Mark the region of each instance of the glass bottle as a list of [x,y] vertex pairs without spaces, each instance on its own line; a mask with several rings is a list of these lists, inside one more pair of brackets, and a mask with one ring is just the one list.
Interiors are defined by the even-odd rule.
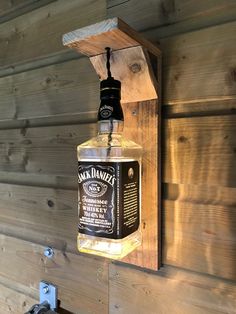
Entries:
[[141,244],[140,220],[141,190],[141,156],[142,148],[137,144],[123,137],[122,133],[124,122],[122,108],[120,104],[120,90],[121,86],[120,81],[109,78],[101,82],[101,102],[98,114],[98,132],[97,136],[78,146],[77,151],[79,166],[78,181],[79,185],[78,202],[79,215],[78,250],[84,252],[102,256],[114,259],[120,259],[132,251]]

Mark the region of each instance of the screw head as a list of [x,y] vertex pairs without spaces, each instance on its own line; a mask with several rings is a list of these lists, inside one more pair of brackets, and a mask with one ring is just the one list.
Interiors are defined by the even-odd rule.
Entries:
[[43,286],[43,290],[42,288],[44,294],[47,294],[49,292],[49,288],[50,287],[46,286],[44,288]]
[[49,257],[47,258],[52,258],[54,254],[54,252],[52,248],[50,247],[46,247],[44,250],[44,256]]

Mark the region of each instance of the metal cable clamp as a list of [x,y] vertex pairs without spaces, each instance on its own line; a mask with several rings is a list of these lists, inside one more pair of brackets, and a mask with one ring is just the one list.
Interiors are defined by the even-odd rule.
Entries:
[[39,285],[40,299],[40,303],[38,304],[33,305],[30,310],[25,313],[26,314],[56,314],[58,313],[54,311],[57,310],[57,287],[53,285],[50,283],[43,281],[41,281]]

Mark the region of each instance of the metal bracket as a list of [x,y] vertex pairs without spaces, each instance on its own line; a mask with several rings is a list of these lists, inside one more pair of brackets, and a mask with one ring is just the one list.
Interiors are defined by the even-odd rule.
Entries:
[[57,309],[58,291],[57,287],[52,284],[45,281],[41,281],[39,285],[40,299],[40,304],[41,304],[46,301],[50,306],[51,311],[52,310],[56,310]]

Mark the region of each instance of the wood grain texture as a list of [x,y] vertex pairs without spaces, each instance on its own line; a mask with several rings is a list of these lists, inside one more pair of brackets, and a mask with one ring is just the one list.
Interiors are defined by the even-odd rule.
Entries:
[[5,0],[1,0],[0,7],[0,23],[2,23],[17,17],[28,12],[36,9],[40,7],[48,4],[51,2],[56,1],[54,0]]
[[1,284],[0,285],[0,312],[3,314],[11,314],[20,314],[24,313],[29,310],[32,305],[37,303],[39,301],[38,300],[28,296],[23,293],[9,288]]
[[236,4],[234,0],[224,1],[226,0],[210,1],[198,0],[197,3],[193,0],[177,0],[173,1],[151,0],[142,1],[136,0],[107,0],[107,16],[110,17],[118,16],[126,21],[130,25],[138,31],[144,31],[145,35],[155,40],[155,32],[158,39],[175,34],[182,33],[226,22],[235,20],[236,14]]
[[109,288],[110,302],[109,307],[110,313],[118,313],[122,314],[131,313],[144,314],[142,313],[154,314],[158,313],[163,314],[169,313],[174,314],[214,314],[218,313],[225,314],[235,314],[236,302],[236,285],[229,281],[220,280],[209,276],[205,276],[191,272],[169,267],[165,267],[155,274],[152,274],[115,265],[110,265],[110,283]]
[[236,197],[234,188],[227,188],[203,185],[195,185],[168,184],[163,188],[166,194],[163,203],[164,228],[163,231],[164,240],[163,261],[166,264],[182,267],[200,272],[205,273],[232,280],[236,280],[236,271],[235,267],[236,261],[236,254],[235,250],[236,242],[236,218],[235,211]]
[[[112,76],[116,79],[122,81],[121,94],[121,103],[138,102],[158,98],[157,87],[157,81],[154,75],[149,56],[147,50],[140,46],[132,47],[116,51],[112,51],[111,56],[111,62]],[[107,78],[106,59],[106,54],[105,53],[89,58],[100,79],[103,80]]]
[[143,237],[142,246],[137,249],[123,260],[128,263],[155,270],[160,267],[160,230],[159,226],[160,220],[159,194],[158,194],[160,182],[158,183],[159,172],[158,161],[159,152],[158,149],[158,141],[160,135],[157,130],[158,124],[158,114],[157,116],[158,107],[157,100],[151,100],[153,101],[127,104],[123,106],[125,122],[124,136],[134,141],[143,147],[142,172],[142,214],[141,229]]
[[43,253],[44,247],[39,245],[13,238],[0,235],[1,250],[0,269],[0,276],[6,279],[14,280],[18,283],[24,285],[31,290],[32,294],[38,295],[38,285],[41,280],[46,280],[52,282],[59,287],[58,296],[63,308],[74,313],[108,313],[108,265],[104,260],[85,257],[81,255],[72,254],[56,250],[53,259],[46,258]]
[[211,116],[228,115],[235,114],[236,110],[236,101],[233,99],[218,100],[214,100],[208,100],[201,102],[194,102],[186,103],[186,102],[170,105],[163,106],[163,114],[164,118],[177,118],[190,117]]
[[0,112],[0,120],[16,120],[62,116],[66,119],[67,115],[91,111],[97,109],[99,102],[99,81],[93,68],[87,58],[81,58],[81,59],[54,65],[2,78],[0,78],[0,95],[1,99]]
[[[169,111],[184,115],[197,114],[206,112],[212,114],[213,111],[223,112],[228,109],[228,113],[236,110],[235,100],[236,90],[234,77],[235,59],[235,46],[234,33],[236,23],[231,23],[170,38],[163,43],[164,55],[163,79],[164,93],[164,104],[170,104]],[[74,121],[74,114],[97,109],[99,96],[98,88],[99,84],[95,72],[87,59],[82,59],[70,61],[6,77],[0,78],[0,95],[1,99],[0,110],[0,119],[6,121],[5,125],[15,123],[19,120],[34,119],[45,117],[50,117],[50,123],[60,118],[60,123]],[[13,122],[8,120],[13,118]]]
[[[236,279],[235,267],[236,257],[234,248],[236,224],[234,207],[236,202],[234,189],[230,188],[188,185],[166,184],[164,188],[163,217],[163,234],[164,238],[163,263],[233,280]],[[77,209],[75,204],[77,203],[77,192],[64,190],[0,184],[0,195],[1,199],[0,214],[1,225],[0,232],[8,235],[17,237],[40,244],[52,246],[63,251],[76,252],[76,233]],[[155,193],[154,188],[149,191],[148,213],[145,206],[143,207],[142,230],[144,237],[144,246],[142,250],[147,250],[142,261],[143,265],[150,264],[154,256],[149,254],[149,249],[154,251],[158,240],[155,236],[154,225],[156,218],[154,214],[149,214],[151,206],[154,202],[153,197]],[[141,257],[134,255],[124,261],[129,262],[134,262],[134,257],[138,259],[140,264]],[[150,237],[152,241],[148,242]]]
[[109,19],[81,28],[72,31],[63,35],[63,45],[67,46],[74,49],[80,53],[82,53],[90,57],[98,55],[104,52],[105,47],[111,47],[113,51],[125,49],[132,47],[139,46],[143,46],[156,56],[160,54],[159,48],[148,41],[137,32],[133,29],[127,24],[119,18],[115,17],[116,18]]
[[[38,296],[38,282],[43,278],[57,282],[62,290],[60,297],[65,307],[74,313],[108,313],[108,283],[106,275],[107,268],[101,259],[96,260],[68,253],[75,243],[74,234],[76,215],[72,208],[75,203],[76,191],[59,191],[58,188],[76,188],[76,145],[95,134],[95,126],[86,124],[43,128],[38,125],[51,124],[76,123],[74,114],[84,113],[95,110],[98,83],[87,61],[80,59],[2,78],[0,82],[1,103],[0,116],[2,128],[17,127],[21,121],[26,128],[0,131],[0,181],[34,185],[34,187],[0,185],[1,204],[0,208],[1,232],[57,247],[56,260],[48,262],[43,255],[43,246],[3,236],[0,263],[0,274],[14,287],[14,279],[21,288],[26,283],[33,295]],[[175,119],[166,121],[164,138],[166,142],[165,185],[167,189],[163,204],[164,222],[164,244],[163,257],[164,263],[235,280],[235,199],[234,195],[235,179],[235,120],[233,116],[227,116]],[[215,114],[215,110],[235,109],[235,22],[233,22],[161,40],[164,53],[164,98],[172,114]],[[198,314],[235,313],[235,283],[168,267],[156,274],[152,274],[112,265],[110,272],[110,313],[169,313]],[[44,65],[48,56],[56,55],[62,61],[61,34],[74,28],[94,22],[94,16],[100,14],[100,6],[93,6],[93,2],[58,2],[1,25],[0,61],[3,69],[9,66],[41,59],[34,67]],[[121,10],[121,14],[116,13],[137,29],[152,29],[144,34],[155,41],[159,38],[226,21],[235,18],[235,1],[174,1],[126,1],[114,0],[109,2],[109,10]],[[0,312],[11,309],[12,313],[22,313],[25,300],[31,300],[26,293],[8,291],[4,284],[0,294]],[[58,190],[37,188],[38,185],[54,187]],[[143,222],[149,227],[152,222],[149,216]],[[146,248],[157,245],[153,235],[153,243],[146,244]],[[153,202],[152,195],[155,185],[151,187],[149,200]],[[48,200],[52,201],[54,205],[48,209]],[[173,25],[155,28],[168,23]],[[38,39],[39,29],[43,37]],[[150,141],[150,134],[145,140]],[[81,5],[86,7],[80,11]]]
[[76,175],[77,171],[77,165],[76,146],[88,139],[96,134],[97,127],[96,124],[83,124],[81,125],[58,126],[52,127],[28,128],[5,130],[0,130],[0,171],[13,172],[18,172],[39,174],[50,174],[62,176],[67,176]]
[[231,187],[235,187],[236,179],[236,173],[232,170],[236,167],[235,150],[236,144],[235,139],[236,123],[236,115],[229,116],[205,117],[174,119],[167,120],[165,124],[164,175],[164,182],[173,183],[205,185],[214,186]]
[[[4,61],[4,66],[10,63],[18,64],[22,59],[22,61],[35,59],[54,54],[53,47],[61,52],[60,39],[56,33],[48,39],[47,34],[49,26],[51,31],[56,29],[61,30],[60,36],[63,32],[72,30],[79,26],[86,25],[102,20],[105,16],[105,0],[103,4],[96,2],[96,6],[86,0],[87,7],[85,15],[78,1],[67,1],[66,5],[63,1],[56,1],[56,2],[42,8],[29,13],[12,21],[3,24],[2,35],[3,40],[1,48],[2,55],[6,56],[6,49],[11,52],[7,55],[13,61]],[[201,27],[235,19],[235,3],[233,0],[226,2],[222,0],[217,3],[201,1],[193,5],[192,1],[186,0],[174,5],[171,1],[166,2],[158,1],[150,3],[138,1],[125,1],[120,5],[109,5],[109,12],[109,16],[120,16],[128,23],[137,30],[146,29],[151,27],[151,31],[145,35],[154,40],[158,38],[178,32],[194,29]],[[169,17],[173,11],[181,17],[173,22],[179,22],[171,27],[171,31],[167,25],[162,31],[160,28],[153,30],[156,26],[160,26],[159,20],[163,24],[169,23]],[[39,28],[44,35],[45,42],[37,41],[35,34]],[[9,7],[8,0],[4,6]],[[46,54],[46,50],[50,50],[50,54]],[[16,33],[11,31],[16,27]],[[78,16],[79,11],[81,15],[77,20]],[[65,16],[71,17],[66,20]],[[54,41],[55,36],[59,39]],[[37,46],[39,49],[32,49]],[[81,25],[77,23],[81,20]],[[48,13],[51,17],[47,18]],[[27,50],[26,47],[32,47]],[[194,15],[194,19],[190,18]],[[90,20],[90,13],[92,15]],[[182,23],[179,23],[181,19]]]
[[0,229],[0,233],[21,238],[32,242],[55,247],[61,250],[66,250],[72,252],[77,252],[76,244],[77,232],[77,226],[76,221],[78,216],[77,211],[77,191],[54,189],[26,186],[22,186],[6,184],[0,184],[0,218],[1,222]]
[[[104,18],[105,12],[105,1],[103,0],[96,1],[96,6],[93,0],[80,0],[82,1],[73,0],[67,1],[59,0],[48,5],[18,17],[13,20],[7,22],[0,25],[0,35],[1,39],[0,48],[0,69],[6,67],[12,66],[18,63],[22,63],[44,58],[45,58],[54,54],[62,53],[64,49],[61,43],[61,38],[62,34],[75,28],[78,27],[93,23]],[[38,38],[38,33],[40,29],[40,41]]]
[[31,2],[35,2],[38,0],[12,0],[14,1],[8,0],[1,0],[0,7],[0,16],[4,15],[5,14],[10,10],[16,10],[14,9],[20,6],[24,6],[27,3]]
[[75,174],[71,175],[64,176],[48,174],[28,173],[18,172],[0,171],[0,178],[1,178],[0,182],[2,183],[20,185],[46,187],[71,190],[76,190],[77,188],[77,177]]
[[[173,199],[173,194],[167,196],[163,211],[165,215],[164,221],[166,229],[166,245],[164,251],[164,261],[169,264],[193,269],[218,276],[234,278],[235,274],[233,267],[235,260],[235,256],[233,248],[235,244],[235,227],[233,207],[235,203],[232,196],[231,201],[224,202],[224,198],[230,193],[234,195],[234,189],[223,188],[219,186],[234,186],[235,179],[233,170],[234,155],[233,151],[235,127],[234,116],[223,116],[221,117],[209,117],[178,119],[173,119],[166,121],[168,136],[166,155],[170,155],[165,160],[170,164],[164,164],[167,170],[164,177],[165,182],[176,183],[185,183],[181,193],[181,199]],[[42,182],[42,177],[32,183],[35,185],[39,182],[44,185],[51,184],[64,184],[65,181],[53,181],[49,173],[60,172],[74,177],[74,188],[76,188],[76,163],[75,147],[78,142],[77,136],[71,138],[68,132],[76,129],[80,133],[78,126],[67,126],[67,133],[63,127],[47,128],[30,128],[26,133],[26,142],[33,139],[38,146],[37,152],[41,147],[51,156],[55,156],[50,159],[44,154],[33,154],[34,149],[28,144],[27,152],[31,152],[30,156],[36,158],[26,174],[32,180],[31,173],[36,174],[38,169],[50,178]],[[8,234],[17,235],[17,232],[23,234],[24,222],[19,221],[12,227],[6,220],[1,229]],[[127,117],[130,126],[140,115],[136,108],[130,107]],[[39,229],[33,227],[31,218],[29,213],[28,231],[33,240],[37,238]],[[17,130],[4,131],[5,138],[12,143],[13,135],[20,134]],[[32,189],[31,193],[33,201],[38,200],[42,192]],[[58,245],[65,242],[56,242],[54,237],[47,232],[48,239]],[[194,188],[194,196],[188,192],[188,184]],[[57,134],[53,129],[61,132],[58,140],[53,140]],[[21,205],[19,196],[16,203],[24,209],[24,201]],[[86,133],[89,129],[89,125],[83,125]],[[23,135],[19,135],[19,142],[24,141]],[[197,249],[192,254],[192,247],[194,243]],[[58,141],[58,145],[51,145],[51,141]],[[44,165],[44,158],[47,168],[36,168]],[[133,131],[136,132],[137,125],[135,121]],[[150,222],[148,215],[146,232]],[[70,157],[69,151],[73,152],[74,157]],[[147,134],[146,139],[151,140],[151,136]],[[128,130],[127,137],[133,136]],[[73,144],[68,151],[68,143]],[[172,164],[170,156],[175,156]],[[201,167],[198,165],[203,155]],[[70,227],[71,220],[66,220]],[[45,229],[50,230],[50,226],[45,226]],[[9,200],[6,193],[6,204]],[[55,235],[60,232],[54,229]],[[156,194],[150,190],[151,196]],[[153,243],[155,247],[155,239],[153,235]],[[179,254],[175,255],[177,247]],[[61,151],[58,155],[58,146]],[[48,208],[45,202],[44,209]],[[220,266],[224,264],[227,269]],[[40,143],[37,138],[42,138]],[[134,135],[136,142],[138,137]],[[175,171],[175,177],[171,171]],[[214,190],[219,192],[212,194]],[[15,212],[11,212],[14,218]],[[5,193],[3,191],[3,201]],[[53,210],[57,210],[55,205]],[[21,215],[19,211],[16,215]],[[186,240],[182,240],[183,235]],[[52,140],[48,139],[53,136]],[[228,172],[227,178],[226,168]]]
[[236,33],[236,22],[233,22],[181,35],[163,40],[161,42],[164,57],[163,61],[164,89],[163,91],[164,103],[172,105],[188,103],[210,102],[232,100],[236,100],[236,91],[235,68],[236,56],[234,52],[236,47],[235,39]]
[[[164,104],[171,105],[170,110],[185,115],[193,113],[197,114],[205,112],[220,111],[228,110],[228,113],[235,111],[235,99],[236,91],[234,75],[235,61],[235,43],[234,36],[236,23],[230,23],[167,39],[163,44],[164,56],[163,78],[164,94]],[[2,120],[15,119],[12,121],[44,117],[50,117],[52,124],[54,116],[61,117],[61,122],[73,120],[73,114],[81,112],[85,112],[97,109],[99,94],[97,77],[88,61],[84,58],[50,66],[6,77],[0,79],[0,92],[1,100],[0,111]],[[205,59],[209,54],[209,59]]]

